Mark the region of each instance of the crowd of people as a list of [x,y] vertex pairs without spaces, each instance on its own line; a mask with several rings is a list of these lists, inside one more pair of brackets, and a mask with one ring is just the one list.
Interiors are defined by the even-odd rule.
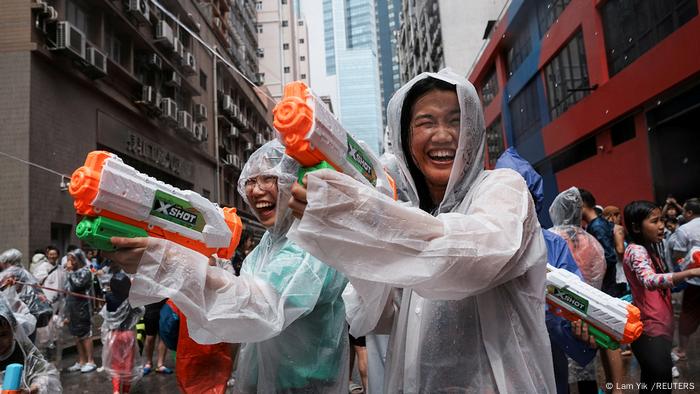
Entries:
[[[573,383],[580,393],[621,392],[625,372],[623,358],[633,354],[641,368],[641,391],[669,392],[676,371],[673,360],[686,359],[689,339],[700,323],[700,268],[684,269],[690,254],[700,241],[700,200],[690,197],[682,205],[670,196],[663,206],[647,201],[632,201],[623,208],[600,206],[591,192],[579,186],[562,191],[547,209],[554,226],[546,230],[539,221],[544,195],[542,177],[511,147],[500,157],[494,170],[484,171],[485,135],[481,103],[473,86],[451,71],[421,74],[397,91],[387,108],[389,149],[376,164],[376,187],[369,187],[342,173],[327,170],[311,171],[298,181],[299,164],[284,154],[285,148],[277,141],[268,142],[250,156],[238,179],[238,191],[266,231],[256,246],[248,233],[232,261],[206,256],[166,240],[154,238],[112,238],[116,251],[93,258],[77,249],[68,252],[63,264],[55,247],[33,257],[32,274],[22,268],[14,250],[0,256],[4,294],[12,313],[0,312],[0,334],[5,326],[25,348],[24,365],[36,357],[36,373],[25,383],[42,390],[58,374],[25,337],[50,342],[52,328],[65,322],[76,341],[80,361],[67,370],[89,373],[97,368],[92,353],[92,316],[101,308],[102,365],[112,378],[114,392],[127,392],[135,380],[150,372],[172,373],[163,363],[167,347],[177,351],[176,379],[184,392],[293,393],[398,392],[486,392],[567,393]],[[586,323],[565,320],[545,305],[547,264],[573,272],[588,284],[612,296],[627,299],[639,308],[644,332],[628,349],[601,349]],[[673,349],[674,323],[671,292],[683,291],[678,346]],[[101,260],[109,257],[109,287],[103,294],[92,277],[106,275]],[[145,363],[138,362],[140,320],[145,326]],[[349,381],[355,360],[361,374],[357,383]],[[605,382],[596,380],[597,359],[605,371]],[[50,288],[67,290],[46,295],[35,284]],[[157,347],[156,369],[151,359]]]

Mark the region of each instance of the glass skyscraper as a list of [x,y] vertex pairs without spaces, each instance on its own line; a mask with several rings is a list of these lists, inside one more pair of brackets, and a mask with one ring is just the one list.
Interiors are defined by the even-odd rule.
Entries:
[[370,0],[323,0],[326,59],[326,71],[328,75],[337,75],[339,107],[337,112],[342,123],[356,138],[368,144],[378,154],[382,132],[382,105],[379,78],[379,70],[374,11],[374,2]]

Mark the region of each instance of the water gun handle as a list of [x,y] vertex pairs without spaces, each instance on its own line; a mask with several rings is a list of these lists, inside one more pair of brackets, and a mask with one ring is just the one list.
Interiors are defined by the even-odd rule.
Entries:
[[298,176],[297,180],[299,184],[304,185],[303,179],[306,174],[313,171],[324,169],[329,169],[336,170],[333,166],[326,161],[322,161],[317,164],[312,166],[304,167],[300,168],[298,172]]
[[111,242],[111,237],[124,237],[128,238],[143,237],[148,237],[148,233],[140,227],[133,226],[104,217],[99,216],[94,218],[84,217],[76,228],[76,234],[80,240],[97,249],[105,251],[112,251],[117,250]]
[[[599,347],[604,349],[615,350],[619,348],[620,344],[611,337],[590,324],[590,322],[582,321],[588,325],[588,331],[589,335],[594,337],[598,346]],[[554,314],[563,318],[571,322],[582,320],[580,317],[557,306],[550,303],[551,310]]]
[[22,364],[14,363],[7,366],[5,370],[1,394],[17,394],[21,393],[21,389],[23,366]]

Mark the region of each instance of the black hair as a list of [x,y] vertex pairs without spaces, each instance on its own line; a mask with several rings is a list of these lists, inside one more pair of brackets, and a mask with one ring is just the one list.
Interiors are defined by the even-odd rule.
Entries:
[[122,272],[114,274],[110,280],[110,291],[106,298],[108,311],[113,312],[117,310],[118,308],[128,297],[131,285],[131,282],[128,276]]
[[595,209],[596,205],[596,201],[594,196],[587,190],[582,188],[578,188],[583,204],[589,208]]
[[653,244],[644,238],[641,230],[643,221],[648,218],[655,209],[660,209],[657,205],[649,201],[633,201],[624,207],[624,224],[631,242],[637,244],[646,248],[650,256],[660,257],[661,255],[658,244]]
[[677,224],[678,222],[678,221],[677,217],[671,216],[667,216],[665,217],[664,218],[665,222],[668,223]]
[[415,185],[418,194],[420,209],[427,212],[431,212],[435,207],[423,174],[414,162],[411,152],[410,139],[411,134],[410,129],[411,116],[414,104],[421,97],[430,91],[435,90],[456,92],[456,87],[452,84],[432,77],[428,77],[416,82],[407,93],[404,99],[401,111],[401,148],[405,157],[408,168]]
[[686,200],[684,204],[684,208],[682,208],[686,211],[692,211],[693,215],[700,215],[700,199],[698,198],[691,198],[687,200]]
[[36,249],[33,251],[33,255],[40,254],[45,254],[45,251],[41,249]]
[[53,250],[60,254],[60,253],[59,249],[55,246],[54,245],[50,245],[45,248],[46,253],[48,254],[49,251]]
[[70,244],[70,245],[67,246],[66,253],[71,252],[79,248],[78,247],[78,246]]

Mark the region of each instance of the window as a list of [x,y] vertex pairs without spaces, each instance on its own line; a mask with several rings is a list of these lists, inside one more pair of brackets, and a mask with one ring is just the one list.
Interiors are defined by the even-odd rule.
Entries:
[[290,68],[289,66],[286,66],[283,68],[284,72],[285,73],[290,73]]
[[306,43],[305,42],[305,40],[306,39],[303,38],[299,39],[299,43],[302,44]]
[[130,43],[127,37],[123,36],[118,33],[108,24],[105,28],[105,51],[108,57],[114,62],[118,64],[127,70],[130,70]]
[[525,28],[521,34],[516,35],[514,40],[507,52],[506,58],[508,71],[508,75],[511,76],[528,56],[531,50],[531,43],[529,31]]
[[497,160],[504,150],[504,145],[502,127],[501,118],[499,117],[485,130],[486,136],[487,149],[490,169],[494,167]]
[[287,4],[287,0],[281,0],[281,4],[286,5]]
[[256,1],[256,10],[258,11],[262,11],[263,7],[263,2],[261,1]]
[[284,43],[283,46],[283,50],[289,50],[289,43]]
[[283,20],[281,24],[283,28],[284,27],[288,27],[288,22],[287,20]]
[[573,145],[551,159],[553,172],[558,172],[596,155],[597,151],[596,140],[596,136],[591,136]]
[[533,132],[540,129],[541,123],[537,91],[537,78],[533,78],[518,94],[509,104],[509,108],[511,116],[513,129],[514,144]]
[[586,57],[582,35],[580,30],[569,42],[550,62],[545,68],[545,77],[547,88],[547,97],[551,118],[553,119],[559,116],[581,99],[588,95],[589,91],[589,81],[587,72]]
[[306,79],[307,75],[306,77],[306,74],[301,74],[300,77],[302,79]]
[[200,69],[199,81],[200,87],[204,90],[208,89],[207,88],[207,75]]
[[608,0],[601,8],[609,72],[611,76],[620,71],[692,18],[698,15],[698,6],[697,1],[689,0]]
[[489,73],[481,90],[481,94],[482,102],[484,107],[488,106],[491,103],[498,93],[498,89],[499,89],[496,70],[494,65]]
[[634,116],[629,116],[611,127],[611,140],[612,146],[616,146],[635,138],[636,134]]
[[263,25],[261,24],[257,24],[257,32],[259,33],[263,33]]
[[81,2],[74,0],[66,1],[66,6],[65,10],[66,14],[66,20],[78,29],[85,34],[87,40],[97,44],[98,38],[97,34],[98,28],[97,21],[93,14],[92,16],[88,9],[83,6]]
[[264,48],[257,48],[256,53],[258,58],[263,58],[264,56]]
[[306,57],[304,56],[300,56],[300,61],[305,61],[306,59]]
[[558,18],[571,1],[572,0],[549,0],[542,2],[537,2],[537,16],[541,36],[545,33]]
[[304,26],[304,22],[303,20],[299,20],[297,24],[299,25],[297,26]]

